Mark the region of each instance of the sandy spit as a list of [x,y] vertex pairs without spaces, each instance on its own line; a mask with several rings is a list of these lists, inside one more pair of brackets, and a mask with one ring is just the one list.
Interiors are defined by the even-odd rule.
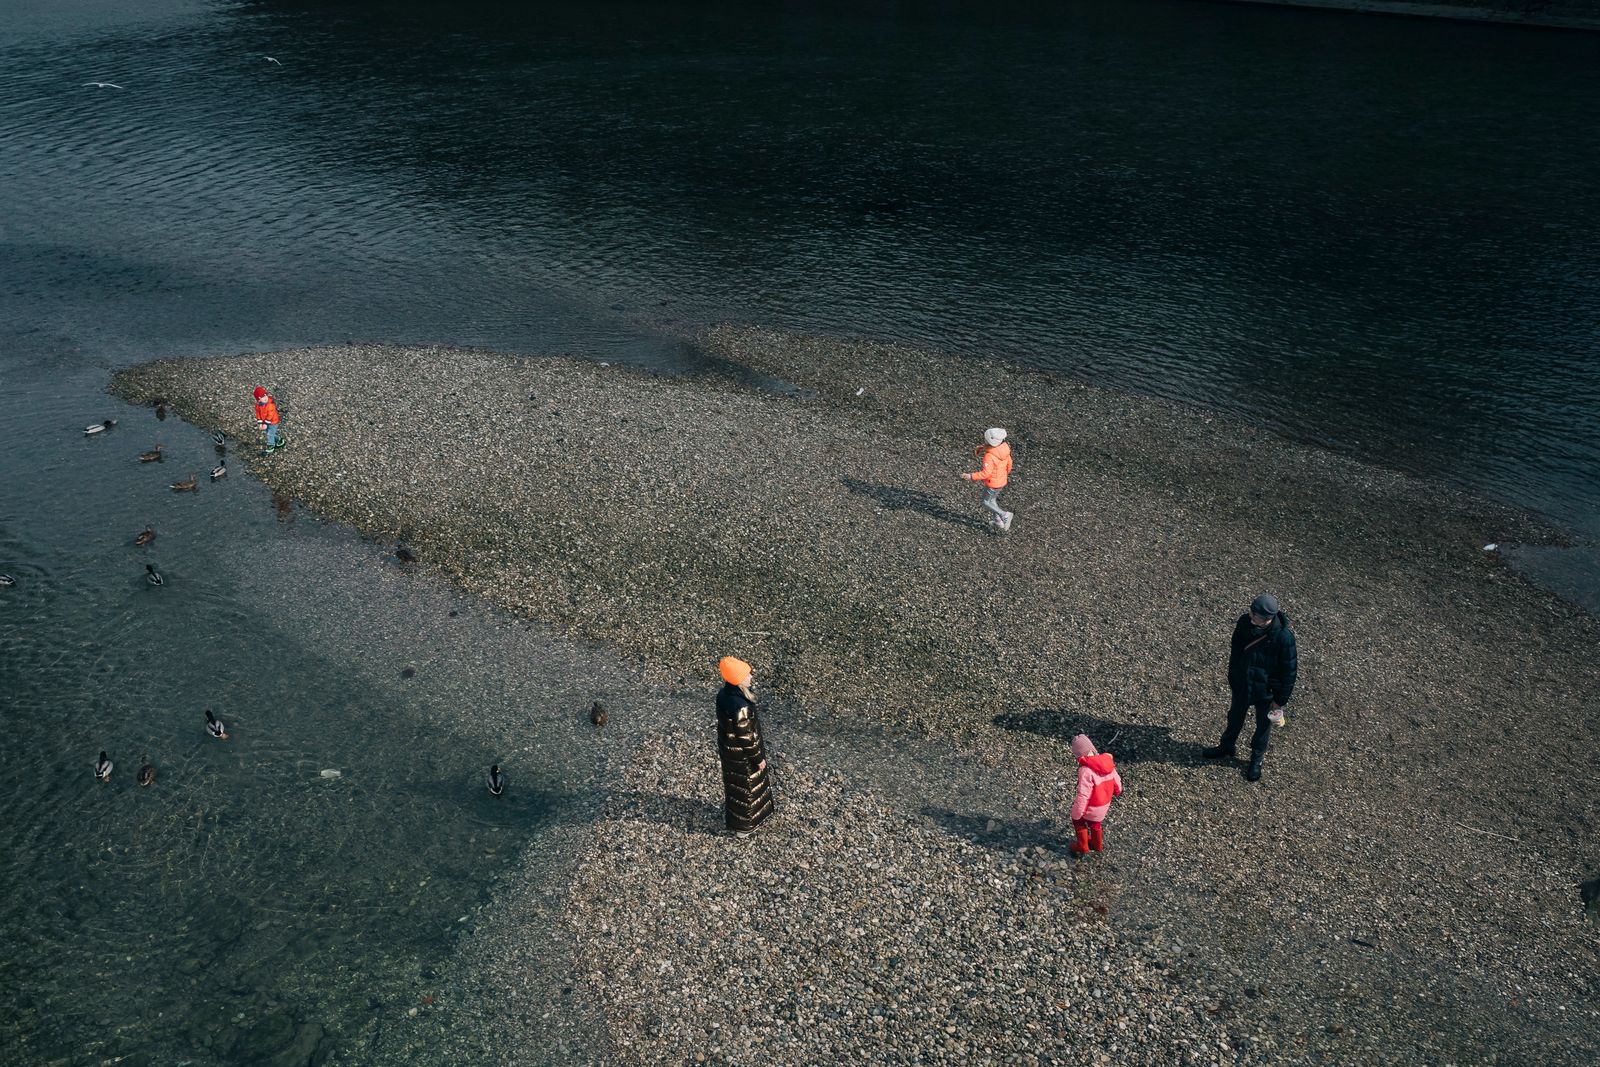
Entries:
[[[1554,534],[1526,516],[1219,417],[1020,370],[863,341],[723,327],[701,338],[711,372],[669,380],[617,367],[438,348],[355,346],[142,365],[117,375],[112,390],[134,403],[160,396],[192,423],[253,439],[247,394],[260,381],[277,393],[292,447],[251,463],[258,477],[327,517],[406,544],[465,588],[511,610],[628,653],[665,689],[711,697],[715,657],[733,651],[754,663],[780,759],[780,815],[751,843],[720,837],[710,732],[683,697],[618,728],[636,749],[599,814],[559,912],[571,945],[569,992],[597,1010],[617,1062],[814,1063],[847,1054],[909,1062],[1340,1062],[1591,1062],[1600,1052],[1600,929],[1586,919],[1577,886],[1600,873],[1596,797],[1600,704],[1596,622],[1518,579],[1483,544],[1548,541]],[[1280,596],[1300,635],[1302,682],[1260,784],[1196,757],[1221,729],[1227,635],[1238,612],[1262,588]],[[1116,755],[1129,787],[1108,821],[1108,852],[1074,864],[1064,852],[1067,739],[1081,728]],[[985,530],[973,488],[957,479],[983,426],[1009,427],[1017,456],[1011,535]],[[502,1063],[543,1062],[516,1034],[526,1009],[476,1013]],[[501,921],[483,927],[514,963],[519,922],[555,921],[506,892]],[[481,969],[465,978],[479,1000],[496,995]]]

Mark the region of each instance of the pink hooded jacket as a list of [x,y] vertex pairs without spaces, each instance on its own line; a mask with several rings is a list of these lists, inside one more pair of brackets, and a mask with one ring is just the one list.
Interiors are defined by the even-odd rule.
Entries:
[[1108,752],[1078,757],[1078,779],[1076,796],[1071,812],[1071,819],[1092,822],[1102,822],[1109,809],[1111,800],[1122,792],[1121,778],[1115,767],[1113,758]]

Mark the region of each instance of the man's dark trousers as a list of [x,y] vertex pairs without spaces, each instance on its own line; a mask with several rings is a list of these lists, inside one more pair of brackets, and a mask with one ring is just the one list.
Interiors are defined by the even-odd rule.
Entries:
[[[1246,711],[1251,705],[1248,692],[1235,690],[1228,714],[1227,726],[1220,742],[1220,747],[1226,750],[1234,750],[1245,720]],[[1256,727],[1251,744],[1252,753],[1265,752],[1269,745],[1272,723],[1268,716],[1271,709],[1271,699],[1263,699],[1255,704],[1256,716]]]

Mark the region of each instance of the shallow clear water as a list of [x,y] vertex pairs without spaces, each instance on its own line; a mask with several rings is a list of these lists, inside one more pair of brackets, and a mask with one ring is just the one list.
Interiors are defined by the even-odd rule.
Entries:
[[[1182,2],[821,6],[753,12],[747,4],[572,3],[512,15],[500,4],[0,0],[0,567],[20,580],[0,595],[0,710],[10,743],[0,861],[0,923],[7,945],[0,1044],[28,1063],[137,1050],[158,1061],[222,1062],[326,1031],[323,1047],[348,1047],[377,1016],[426,993],[424,975],[509,858],[553,820],[580,817],[598,760],[563,717],[583,700],[572,655],[393,571],[374,547],[285,510],[240,475],[188,498],[163,485],[212,461],[204,435],[103,396],[112,369],[147,358],[362,339],[436,341],[681,366],[678,330],[720,320],[863,333],[1026,361],[1103,383],[1203,404],[1538,508],[1589,538],[1600,534],[1600,231],[1600,37]],[[495,716],[461,717],[460,707],[553,709],[526,743],[517,805],[486,806],[475,780],[497,747]],[[1568,585],[1600,588],[1594,563],[1567,555],[1545,569]],[[208,705],[236,725],[233,742],[208,742],[199,726]],[[118,760],[112,784],[92,783],[88,767],[101,747]],[[84,440],[82,426],[112,415],[124,422],[104,439]],[[161,769],[155,789],[131,785],[146,752]],[[172,579],[161,591],[139,584],[147,558]],[[171,460],[144,468],[132,456],[160,440]],[[148,552],[127,544],[147,522],[159,530]],[[527,665],[515,683],[486,647]]]
[[[5,931],[8,1010],[0,1015],[5,1063],[87,1062],[138,1053],[153,1062],[265,1062],[301,1041],[306,1052],[354,1045],[435,991],[457,931],[468,929],[505,867],[543,830],[586,811],[604,756],[580,724],[596,674],[549,652],[549,639],[474,604],[341,529],[322,526],[239,471],[195,494],[172,494],[166,483],[216,461],[209,436],[176,420],[125,408],[111,433],[84,439],[76,409],[95,387],[84,375],[44,383],[27,373],[14,378],[36,402],[0,415],[6,440],[38,443],[8,475],[8,501],[27,500],[0,524],[0,565],[19,580],[0,602],[0,673],[7,758],[0,926]],[[504,763],[515,788],[497,800],[482,788],[485,768]],[[90,767],[101,748],[116,762],[110,782],[95,783]],[[203,711],[212,707],[230,730],[225,743],[206,735]],[[160,439],[168,461],[141,465],[136,454]],[[140,789],[135,775],[146,757],[158,768],[155,785]],[[166,583],[153,589],[144,580],[144,563],[154,562]],[[158,535],[143,549],[131,541],[148,523]]]

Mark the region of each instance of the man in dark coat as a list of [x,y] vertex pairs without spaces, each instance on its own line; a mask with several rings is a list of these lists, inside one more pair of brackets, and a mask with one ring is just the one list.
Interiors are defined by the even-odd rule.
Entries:
[[1206,758],[1233,758],[1236,754],[1236,743],[1243,726],[1247,709],[1254,705],[1257,722],[1251,743],[1251,758],[1244,777],[1251,782],[1259,780],[1274,721],[1282,722],[1281,710],[1290,700],[1297,678],[1297,644],[1287,616],[1271,594],[1261,594],[1251,604],[1250,611],[1237,621],[1232,637],[1228,676],[1232,697],[1227,726],[1218,745],[1201,751]]
[[718,666],[725,684],[717,695],[718,747],[725,792],[726,827],[740,838],[746,838],[772,814],[774,804],[768,779],[768,765],[756,709],[750,687],[753,673],[749,664],[733,657],[723,657]]

